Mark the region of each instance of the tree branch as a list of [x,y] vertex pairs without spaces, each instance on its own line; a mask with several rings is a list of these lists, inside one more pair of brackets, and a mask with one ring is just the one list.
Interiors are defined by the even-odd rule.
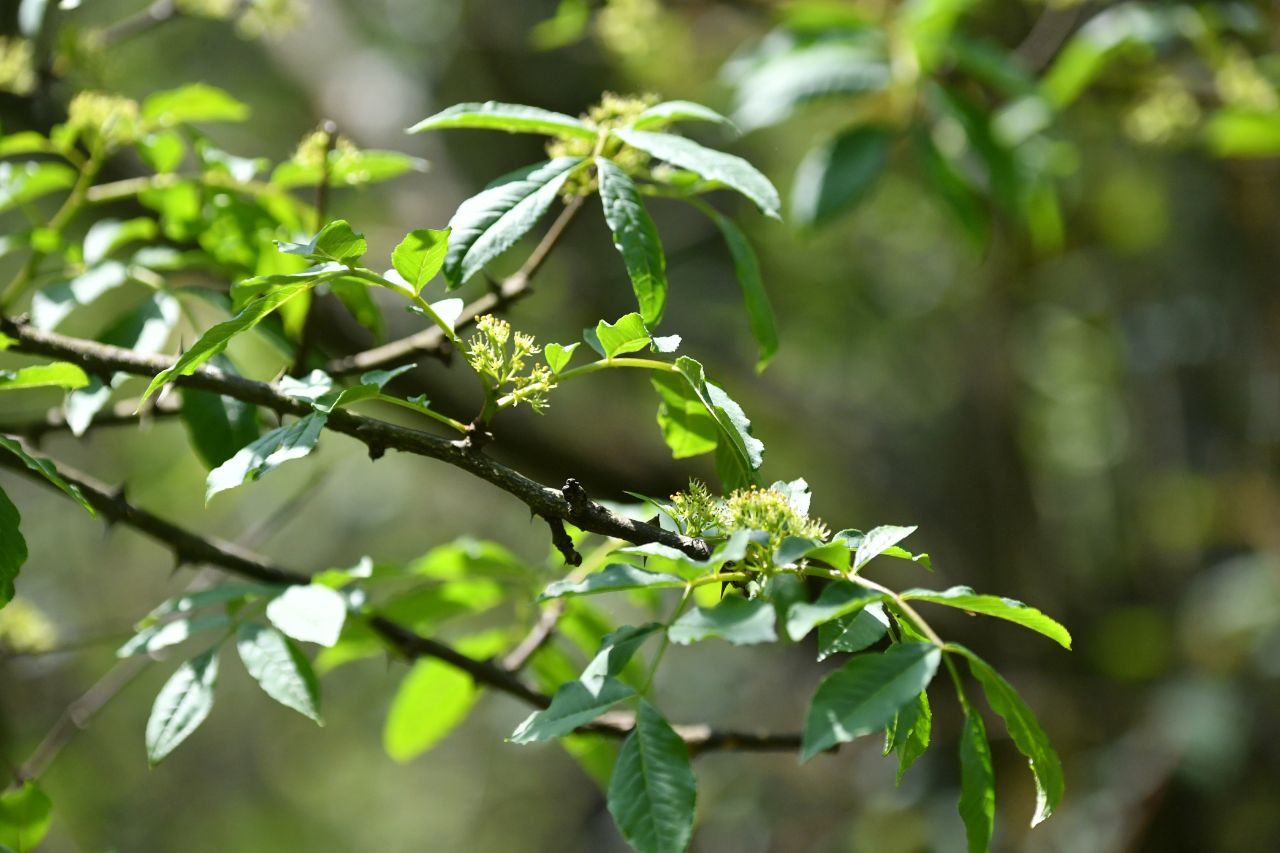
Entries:
[[[88,502],[111,521],[126,524],[171,548],[182,562],[208,564],[240,576],[272,584],[297,585],[310,583],[306,575],[277,565],[232,543],[193,533],[129,503],[120,491],[113,492],[104,484],[59,462],[55,467],[63,479],[79,488]],[[395,651],[410,659],[431,656],[467,673],[478,683],[512,696],[538,708],[547,708],[551,698],[527,685],[506,667],[466,656],[444,643],[421,635],[384,617],[373,614],[368,623]],[[788,751],[799,747],[800,735],[721,731],[701,724],[675,726],[693,754],[713,750],[758,751]],[[611,737],[625,737],[634,726],[634,715],[624,711],[606,714],[583,730]],[[53,489],[55,485],[11,454],[0,454],[0,465]],[[542,642],[536,626],[533,636],[531,655]],[[508,656],[509,661],[531,642],[528,638]]]
[[[623,517],[591,501],[571,503],[560,490],[547,487],[475,450],[463,441],[454,441],[429,433],[336,409],[328,415],[327,428],[352,437],[365,444],[376,458],[389,448],[443,461],[489,482],[521,500],[538,516],[565,520],[586,531],[614,537],[638,544],[657,542],[673,547],[698,559],[705,559],[711,551],[705,542]],[[174,365],[171,357],[142,355],[126,349],[47,332],[0,317],[0,331],[16,340],[11,351],[49,356],[78,364],[89,373],[108,375],[115,371],[150,377]],[[217,393],[283,413],[303,417],[313,412],[308,403],[285,394],[272,385],[203,366],[190,375],[176,379],[177,384]]]
[[[565,207],[518,271],[501,282],[491,291],[465,307],[455,324],[455,330],[460,330],[473,323],[477,317],[500,310],[530,293],[532,279],[563,235],[585,200],[576,196]],[[441,329],[434,326],[419,333],[361,352],[331,360],[324,370],[332,376],[344,376],[403,363],[413,357],[425,355],[445,359],[449,358],[450,346]]]
[[[180,415],[180,407],[177,402],[167,398],[144,407],[141,411],[137,411],[137,401],[122,401],[94,417],[90,428],[118,426],[137,426],[156,419],[165,419]],[[19,435],[37,444],[48,434],[71,430],[65,415],[61,409],[51,409],[43,420],[11,424],[0,424],[0,433]]]

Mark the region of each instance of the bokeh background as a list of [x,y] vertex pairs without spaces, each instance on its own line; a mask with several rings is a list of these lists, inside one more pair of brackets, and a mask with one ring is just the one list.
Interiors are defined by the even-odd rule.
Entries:
[[[1072,151],[1060,173],[1061,240],[1037,243],[1004,214],[977,243],[897,152],[858,208],[813,234],[767,220],[731,197],[717,202],[739,216],[758,250],[781,330],[782,351],[760,376],[729,259],[710,222],[677,204],[652,206],[669,256],[672,295],[664,327],[742,402],[766,448],[766,476],[810,481],[815,513],[837,528],[919,523],[910,545],[933,555],[936,577],[908,563],[877,568],[892,586],[967,584],[1034,603],[1073,630],[1074,652],[1004,624],[939,613],[939,628],[985,655],[1024,693],[1063,757],[1069,787],[1063,809],[1039,829],[1027,831],[1034,790],[1022,759],[1007,740],[996,740],[998,849],[1049,851],[1271,851],[1280,847],[1280,350],[1280,176],[1275,159],[1214,157],[1192,139],[1139,138],[1127,116],[1154,71],[1135,64],[1055,118],[1055,138]],[[496,176],[542,156],[538,138],[464,132],[404,136],[404,127],[456,101],[503,100],[579,114],[609,89],[730,106],[721,65],[772,27],[779,11],[769,2],[627,0],[592,6],[579,38],[536,27],[557,14],[551,0],[306,0],[261,34],[217,19],[179,18],[95,56],[75,84],[137,96],[199,79],[227,89],[253,106],[252,121],[213,133],[226,150],[281,159],[324,118],[362,146],[398,149],[430,160],[430,171],[333,198],[332,211],[368,233],[372,254],[387,254],[407,229],[444,226],[457,204]],[[70,742],[42,782],[57,806],[48,851],[622,851],[596,784],[557,746],[520,747],[502,742],[526,710],[492,695],[452,737],[407,766],[381,752],[381,724],[404,665],[376,660],[345,667],[326,679],[324,729],[266,700],[236,667],[226,666],[213,717],[159,769],[147,770],[141,734],[151,700],[173,664],[152,663]],[[98,430],[85,442],[50,435],[45,449],[112,483],[125,481],[133,501],[306,570],[412,558],[463,533],[495,539],[539,566],[547,557],[546,531],[514,500],[445,466],[411,457],[370,461],[354,441],[327,434],[317,455],[203,507],[203,474],[177,421],[137,430]],[[954,707],[938,692],[935,745],[899,787],[872,737],[801,768],[792,754],[701,757],[696,851],[961,851]],[[56,630],[56,654],[0,654],[0,760],[16,767],[68,706],[114,665],[113,646],[149,608],[190,581],[161,549],[126,529],[107,530],[39,488],[6,476],[32,549],[18,592]],[[493,452],[547,483],[574,475],[598,498],[670,493],[710,466],[672,462],[654,423],[655,401],[642,376],[607,377],[562,389],[547,415],[515,414]],[[794,730],[823,668],[797,647],[739,649],[707,644],[671,650],[657,692],[670,718]],[[583,325],[630,310],[630,288],[599,217],[582,216],[538,277],[535,296],[511,310],[517,327],[569,341]],[[813,142],[840,126],[843,101],[735,139],[698,132],[759,164],[784,190]],[[1013,49],[1046,13],[1041,3],[979,3],[967,27]],[[462,414],[475,404],[447,370],[434,363],[418,371],[431,399]],[[47,100],[5,97],[6,126],[40,126],[68,93],[53,87]],[[67,17],[81,28],[110,24],[140,10],[137,0],[95,0]],[[1276,5],[1256,3],[1263,29],[1247,45],[1263,58],[1277,47]],[[19,423],[55,400],[30,397],[29,409],[4,401],[3,423]],[[324,345],[341,349],[345,328],[334,323]],[[409,330],[413,318],[389,312],[391,330]],[[892,3],[849,4],[882,15]],[[1103,6],[1083,4],[1073,28]]]

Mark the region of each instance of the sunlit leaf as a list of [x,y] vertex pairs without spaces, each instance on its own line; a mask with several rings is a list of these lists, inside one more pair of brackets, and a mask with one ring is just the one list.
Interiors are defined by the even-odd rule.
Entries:
[[913,643],[896,644],[882,653],[868,653],[855,656],[841,668],[823,679],[814,696],[805,722],[802,750],[802,762],[834,746],[883,729],[890,724],[901,707],[912,700],[926,688],[936,672],[942,654],[933,644]]
[[455,105],[425,119],[410,127],[408,132],[415,133],[432,129],[455,128],[469,128],[544,134],[554,136],[594,139],[598,131],[582,120],[563,114],[534,107],[489,101],[482,103],[464,103]]
[[614,245],[622,256],[645,323],[655,327],[663,315],[668,287],[663,247],[655,226],[645,208],[636,186],[621,168],[605,158],[596,158],[600,192],[605,218],[612,232]]
[[347,607],[342,595],[332,589],[321,585],[291,586],[267,605],[266,614],[271,623],[286,635],[301,642],[309,642],[328,647],[337,641],[346,618]]
[[707,180],[721,183],[747,197],[765,214],[773,218],[780,218],[780,201],[777,191],[769,180],[747,161],[739,157],[705,147],[689,139],[671,134],[622,129],[611,131],[626,143],[672,165],[695,172]]
[[971,651],[955,644],[949,644],[946,649],[962,654],[967,658],[972,674],[982,685],[989,705],[1004,721],[1009,734],[1020,752],[1028,759],[1037,790],[1036,806],[1031,825],[1035,826],[1050,816],[1061,802],[1065,787],[1060,760],[1034,714],[1011,685],[988,664]]
[[450,290],[461,286],[488,263],[510,248],[532,228],[551,206],[568,176],[582,160],[572,157],[562,157],[519,170],[500,178],[483,191],[461,204],[448,225],[451,232],[443,271]]
[[218,649],[214,648],[182,664],[161,689],[155,700],[146,728],[145,739],[148,761],[153,766],[157,764],[193,733],[207,717],[212,708],[218,671]]
[[902,599],[927,601],[1010,621],[1038,632],[1056,641],[1065,648],[1071,649],[1071,636],[1063,626],[1037,609],[1013,599],[975,593],[972,588],[965,586],[956,586],[940,592],[920,589],[911,589],[901,594]]
[[267,695],[281,704],[294,710],[321,724],[319,683],[309,661],[295,645],[279,631],[251,623],[243,623],[237,631],[237,651],[247,670]]
[[314,450],[327,419],[325,413],[317,412],[266,433],[246,446],[207,475],[206,488],[206,504],[216,494],[240,485],[247,481],[259,479],[285,462],[307,456]]
[[238,122],[246,120],[250,114],[248,107],[223,90],[204,83],[192,83],[174,89],[153,93],[141,103],[141,116],[147,122],[164,127],[185,123],[208,122]]
[[608,808],[624,838],[640,853],[683,853],[692,833],[696,796],[696,783],[685,744],[681,738],[648,702],[641,700],[637,714],[636,727],[623,743],[608,791]]
[[771,602],[759,598],[750,600],[734,595],[724,597],[714,608],[695,607],[678,618],[668,629],[668,635],[673,643],[685,645],[711,638],[723,639],[735,645],[743,645],[773,642],[777,639],[775,628],[776,612]]

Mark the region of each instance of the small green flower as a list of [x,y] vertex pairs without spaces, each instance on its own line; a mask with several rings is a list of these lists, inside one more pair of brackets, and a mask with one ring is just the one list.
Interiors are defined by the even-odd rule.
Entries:
[[723,539],[740,530],[762,531],[769,536],[767,544],[752,544],[744,561],[744,568],[766,571],[772,569],[772,555],[788,536],[811,538],[823,541],[829,538],[830,532],[823,522],[798,511],[785,493],[771,488],[765,489],[757,487],[735,491],[726,499],[714,498],[703,483],[692,479],[688,489],[671,496],[670,512],[686,535],[708,538]]
[[466,358],[488,387],[496,393],[508,387],[513,406],[523,402],[540,414],[547,408],[547,393],[556,386],[554,376],[545,364],[536,363],[526,370],[527,361],[541,351],[532,336],[519,332],[513,332],[509,323],[491,315],[483,315],[476,320],[477,331],[467,342]]

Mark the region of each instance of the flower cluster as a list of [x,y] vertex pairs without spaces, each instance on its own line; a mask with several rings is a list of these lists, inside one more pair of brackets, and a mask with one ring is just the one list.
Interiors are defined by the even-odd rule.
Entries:
[[35,75],[32,58],[32,47],[30,42],[24,39],[0,37],[0,90],[20,95],[27,95],[33,90],[35,83]]
[[139,104],[130,99],[100,92],[86,91],[76,95],[69,104],[67,121],[63,127],[70,139],[82,138],[88,147],[109,150],[134,141],[140,134]]
[[477,331],[467,342],[466,358],[471,366],[483,379],[487,387],[496,392],[508,387],[512,405],[524,402],[536,412],[542,413],[547,405],[547,393],[556,385],[553,374],[545,364],[536,363],[526,369],[528,359],[542,351],[532,336],[519,332],[513,332],[509,323],[491,315],[483,315],[476,320]]
[[[647,153],[623,144],[620,140],[610,136],[605,139],[600,150],[596,151],[597,141],[578,137],[555,139],[547,144],[547,154],[552,158],[568,156],[584,158],[597,154],[611,160],[628,174],[633,176],[643,174],[651,161]],[[628,126],[646,109],[659,101],[656,95],[624,96],[606,91],[599,103],[588,110],[582,117],[604,131],[613,128]],[[567,199],[591,194],[598,187],[593,169],[573,174],[566,182],[561,194]]]
[[825,541],[831,535],[826,525],[799,509],[787,494],[775,488],[762,489],[758,487],[736,490],[724,501],[713,496],[704,484],[693,479],[687,490],[671,496],[670,513],[687,535],[716,538],[726,537],[739,530],[751,530],[763,532],[768,536],[767,555],[771,555],[789,535]]

